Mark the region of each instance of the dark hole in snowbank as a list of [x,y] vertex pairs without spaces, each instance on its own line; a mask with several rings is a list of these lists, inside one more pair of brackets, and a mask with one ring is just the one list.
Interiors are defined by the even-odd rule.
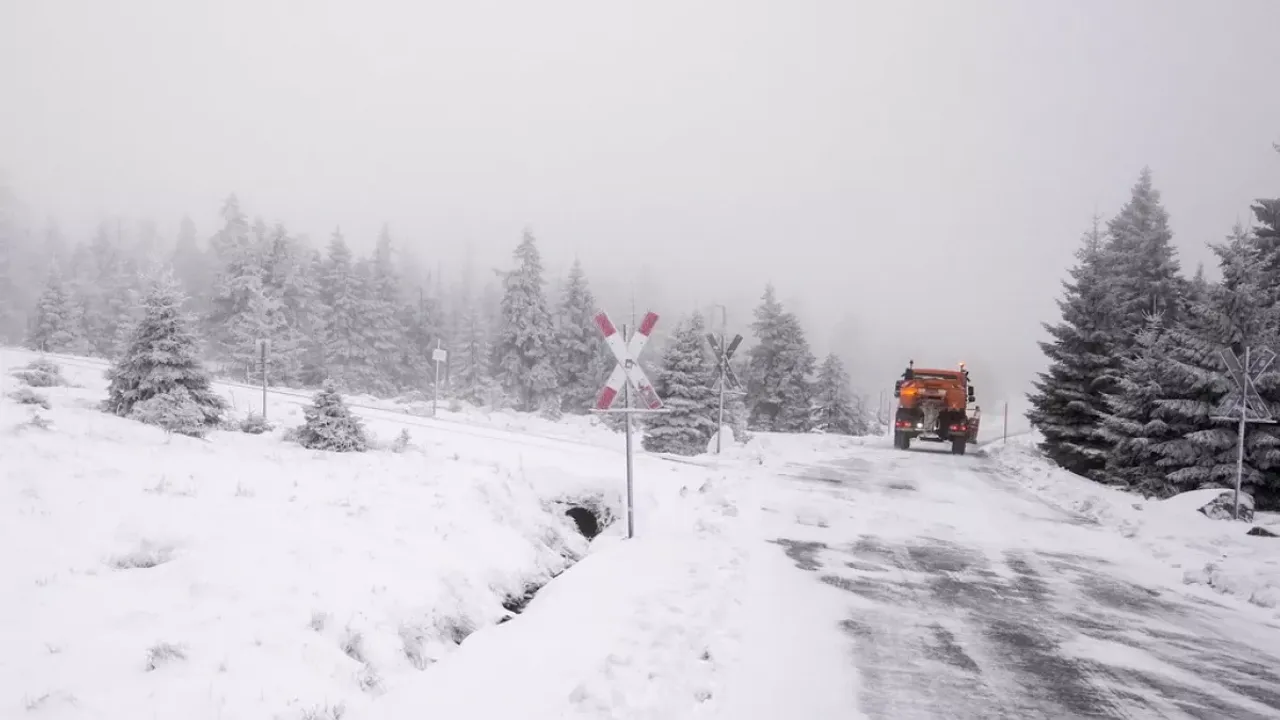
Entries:
[[[556,502],[566,507],[565,516],[572,520],[584,539],[591,540],[598,536],[603,529],[611,524],[614,518],[608,507],[600,498],[592,497],[563,499]],[[520,594],[508,596],[501,606],[510,614],[499,620],[499,624],[506,623],[522,612],[542,588],[576,563],[579,558],[571,551],[564,549],[562,554],[568,562],[564,569],[550,577],[546,581],[526,584]]]
[[600,521],[592,511],[584,507],[571,507],[565,514],[575,522],[579,531],[586,539],[591,540],[600,534]]

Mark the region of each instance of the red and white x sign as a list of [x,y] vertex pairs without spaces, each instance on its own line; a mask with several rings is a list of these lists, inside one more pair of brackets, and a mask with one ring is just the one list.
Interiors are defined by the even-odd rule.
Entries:
[[636,391],[643,406],[651,410],[661,409],[663,404],[637,360],[658,320],[658,315],[651,312],[646,314],[635,334],[626,343],[605,312],[599,312],[594,319],[596,324],[606,339],[606,343],[617,359],[619,364],[612,373],[597,398],[596,409],[603,410],[610,408],[626,382]]

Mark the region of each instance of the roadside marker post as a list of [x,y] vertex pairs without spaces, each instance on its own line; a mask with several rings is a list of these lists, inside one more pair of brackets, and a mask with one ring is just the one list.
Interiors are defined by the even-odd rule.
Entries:
[[265,422],[267,419],[268,373],[268,353],[270,346],[270,338],[261,338],[257,340],[257,346],[260,356],[260,362],[262,377],[262,417]]
[[[637,360],[658,321],[658,314],[650,312],[645,315],[636,332],[628,337],[626,325],[620,333],[604,311],[596,314],[594,321],[618,363],[598,395],[594,412],[624,414],[626,421],[626,494],[627,538],[634,538],[633,447],[633,415],[668,412]],[[624,403],[623,409],[611,409],[621,390]],[[641,407],[632,407],[632,391],[639,399]]]
[[1233,518],[1239,520],[1239,496],[1242,484],[1243,468],[1244,442],[1248,424],[1272,424],[1276,422],[1256,388],[1256,380],[1275,361],[1276,353],[1264,347],[1251,357],[1251,348],[1245,347],[1243,363],[1230,348],[1223,348],[1219,353],[1235,386],[1219,407],[1214,421],[1238,421],[1237,466],[1234,495]]

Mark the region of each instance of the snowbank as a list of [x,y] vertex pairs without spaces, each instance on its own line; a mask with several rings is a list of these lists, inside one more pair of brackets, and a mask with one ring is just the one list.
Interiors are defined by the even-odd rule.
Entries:
[[[678,717],[694,711],[716,690],[718,620],[742,581],[731,530],[737,515],[730,491],[749,462],[741,456],[717,459],[718,469],[637,454],[636,539],[624,542],[621,436],[581,420],[548,429],[539,418],[515,418],[546,435],[420,418],[390,409],[356,410],[384,449],[364,454],[315,453],[280,440],[286,428],[300,424],[307,397],[272,392],[265,410],[275,429],[261,436],[219,431],[204,442],[104,414],[95,407],[105,394],[100,362],[60,362],[74,387],[46,388],[48,429],[30,426],[33,409],[4,397],[17,384],[6,372],[33,359],[30,353],[3,350],[0,364],[0,572],[5,577],[4,616],[22,619],[0,630],[0,716],[31,709],[53,717],[314,718],[418,716],[421,708],[435,708],[444,717],[488,717],[487,707],[511,717],[560,717],[568,711],[592,716],[607,706],[627,716]],[[579,535],[562,501],[590,503],[618,520],[591,544]],[[261,410],[261,392],[219,383],[240,414]],[[548,585],[510,623],[515,600],[583,559]],[[400,454],[385,449],[406,428],[412,444]]]
[[1223,492],[1217,489],[1192,491],[1164,500],[1145,500],[1141,496],[1092,482],[1058,467],[1041,455],[1034,445],[1041,439],[1038,434],[1011,437],[1007,443],[993,443],[982,450],[1006,476],[1053,504],[1110,527],[1148,548],[1154,556],[1183,571],[1183,581],[1190,585],[1203,585],[1219,593],[1237,597],[1268,610],[1280,606],[1280,539],[1248,536],[1246,523],[1210,519],[1197,510]]

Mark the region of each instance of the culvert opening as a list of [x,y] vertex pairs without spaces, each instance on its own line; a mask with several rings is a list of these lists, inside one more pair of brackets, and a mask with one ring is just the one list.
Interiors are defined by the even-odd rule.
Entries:
[[600,522],[596,515],[590,510],[586,508],[575,506],[566,511],[566,515],[574,521],[580,533],[588,540],[592,539],[600,534]]

